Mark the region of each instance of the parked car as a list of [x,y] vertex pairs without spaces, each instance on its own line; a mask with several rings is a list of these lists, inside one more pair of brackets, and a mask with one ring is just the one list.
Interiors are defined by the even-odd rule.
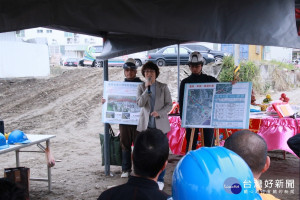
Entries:
[[145,50],[144,52],[140,52],[126,55],[121,56],[112,58],[108,60],[108,65],[111,66],[123,66],[123,65],[128,58],[132,58],[135,59],[136,63],[136,64],[138,67],[144,65],[147,58],[147,53]]
[[194,51],[198,51],[202,54],[204,53],[208,53],[213,55],[215,59],[215,61],[217,64],[223,61],[223,57],[226,56],[230,56],[230,54],[222,51],[216,51],[202,45],[195,43],[188,43],[180,45],[183,46],[187,47],[192,50]]
[[128,58],[134,58],[136,62],[137,67],[138,66],[142,66],[144,63],[145,65],[145,63],[147,59],[147,51],[142,51],[144,52],[140,52],[131,54],[128,55]]
[[[80,60],[79,61],[79,65],[82,66],[101,67],[103,67],[103,61],[97,59],[97,56],[100,56],[103,50],[103,46],[99,45],[89,45],[85,51],[84,53],[84,57]],[[136,61],[137,66],[142,66],[147,58],[147,52],[143,51],[145,52],[140,52],[132,54],[121,56],[109,59],[108,61],[108,65],[111,66],[122,66],[127,59],[128,58],[134,58]]]
[[[172,45],[162,48],[154,53],[149,53],[148,56],[148,61],[151,61],[157,64],[158,66],[175,65],[177,64],[177,59],[178,49],[177,45]],[[194,51],[190,49],[189,48],[184,46],[180,46],[180,64],[183,65],[187,64],[188,62],[189,54]],[[215,61],[214,57],[212,54],[206,53],[201,53],[204,59],[203,61],[204,65]]]
[[77,58],[67,58],[64,62],[64,64],[63,62],[64,66],[73,66],[77,67],[79,64],[79,59]]

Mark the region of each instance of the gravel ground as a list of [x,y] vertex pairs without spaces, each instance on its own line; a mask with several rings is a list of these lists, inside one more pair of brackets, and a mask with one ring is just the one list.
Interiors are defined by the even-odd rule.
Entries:
[[[104,168],[101,164],[101,157],[99,135],[104,129],[101,120],[101,106],[100,102],[103,90],[103,70],[94,68],[53,67],[51,71],[53,76],[45,78],[34,78],[0,79],[0,118],[4,120],[6,133],[17,128],[29,134],[52,134],[57,136],[51,142],[53,155],[57,161],[52,169],[53,191],[48,194],[46,182],[30,182],[30,196],[32,200],[39,199],[53,200],[66,199],[96,199],[107,187],[123,183],[127,180],[120,178],[120,167],[111,166],[112,177],[105,177]],[[295,194],[281,194],[275,195],[283,199],[294,200],[299,199],[299,159],[288,153],[284,161],[281,151],[270,152],[272,164],[270,168],[261,178],[266,179],[291,179],[295,180]],[[21,165],[31,168],[31,176],[46,176],[45,156],[41,154],[36,155],[27,153],[21,153]],[[159,80],[168,84],[173,100],[177,100],[177,67],[162,67]],[[165,182],[165,191],[171,195],[171,186],[172,174],[177,162],[182,157],[174,155],[170,155]],[[15,160],[14,153],[0,155],[0,170],[15,166]],[[109,79],[117,81],[123,80],[123,68],[113,67],[109,69]],[[286,92],[292,103],[299,104],[300,88]],[[182,78],[186,76],[189,71],[187,67],[183,66],[180,73]],[[280,94],[276,93],[271,95],[275,100]],[[259,102],[263,96],[257,98]],[[117,130],[117,125],[112,127]],[[33,146],[31,149],[36,150]]]

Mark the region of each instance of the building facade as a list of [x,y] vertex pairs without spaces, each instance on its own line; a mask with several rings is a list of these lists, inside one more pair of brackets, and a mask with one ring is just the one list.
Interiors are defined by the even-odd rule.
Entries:
[[75,33],[66,32],[42,27],[38,27],[40,28],[35,28],[18,31],[16,33],[17,38],[24,41],[36,43],[46,43],[49,48],[49,52],[50,62],[52,65],[56,65],[61,64],[62,61],[68,58],[82,58],[85,50],[89,45],[103,45],[103,41],[102,38]]
[[48,46],[45,44],[34,44],[23,42],[17,39],[15,32],[9,32],[5,33],[0,33],[0,78],[5,78],[28,77],[38,77],[47,76],[50,74],[49,59],[49,55]]

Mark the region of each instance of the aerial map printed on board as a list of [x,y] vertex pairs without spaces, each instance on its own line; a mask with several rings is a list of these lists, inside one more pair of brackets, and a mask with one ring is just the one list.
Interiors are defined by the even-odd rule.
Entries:
[[193,83],[185,85],[183,109],[182,122],[182,127],[197,128],[230,128],[245,129],[249,127],[249,114],[251,94],[252,87],[252,83],[248,82],[240,82],[233,85],[230,83]]
[[119,124],[124,124],[137,125],[138,123],[140,113],[140,109],[137,104],[137,89],[139,84],[142,83],[128,82],[104,81],[104,91],[103,98],[106,100],[102,107],[102,122],[106,123]]

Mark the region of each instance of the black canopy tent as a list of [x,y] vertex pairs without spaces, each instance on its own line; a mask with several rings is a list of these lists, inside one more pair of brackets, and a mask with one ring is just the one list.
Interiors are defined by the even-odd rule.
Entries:
[[219,43],[250,44],[291,47],[298,48],[300,43],[297,33],[295,15],[295,0],[189,0],[128,0],[87,0],[83,1],[75,0],[0,0],[0,32],[13,31],[41,26],[66,31],[87,34],[105,38],[112,48],[105,48],[102,58],[106,59],[120,55],[161,47],[168,44],[181,43],[187,41],[195,41]]
[[[75,0],[0,0],[0,32],[14,31],[37,27],[47,27],[60,30],[85,34],[102,37],[105,39],[104,50],[100,59],[108,59],[113,57],[145,50],[162,47],[171,44],[195,41],[219,43],[252,44],[272,46],[279,46],[299,48],[300,42],[297,32],[295,14],[295,0],[179,0],[87,0],[83,1]],[[106,164],[105,173],[109,175],[109,157],[106,150]],[[104,81],[108,78],[107,60],[104,69]],[[106,125],[105,141],[107,142],[108,130]],[[106,144],[105,149],[108,149]]]

